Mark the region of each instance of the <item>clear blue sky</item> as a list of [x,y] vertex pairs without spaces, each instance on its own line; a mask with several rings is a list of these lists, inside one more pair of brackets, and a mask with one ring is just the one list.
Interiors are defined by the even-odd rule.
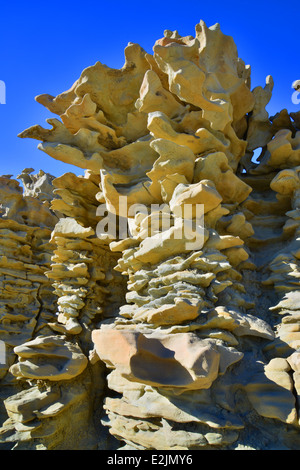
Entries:
[[43,170],[58,176],[69,170],[79,175],[82,171],[56,161],[37,149],[38,141],[18,138],[16,134],[36,123],[48,127],[45,119],[54,116],[34,100],[35,96],[44,93],[55,95],[68,89],[80,75],[83,69],[99,61],[113,68],[121,68],[124,63],[124,49],[129,42],[138,43],[150,53],[155,40],[162,37],[164,29],[177,30],[182,35],[194,35],[196,24],[202,19],[209,26],[220,22],[222,31],[235,39],[240,57],[252,67],[252,87],[265,84],[265,79],[268,74],[273,76],[275,83],[272,100],[267,109],[271,115],[284,108],[291,112],[300,110],[300,105],[294,105],[291,100],[291,83],[300,77],[300,63],[299,30],[300,14],[298,1],[256,1],[224,1],[167,0],[143,1],[75,1],[56,0],[17,2],[1,2],[0,57],[0,79],[6,83],[6,105],[0,104],[0,174],[19,174],[25,166]]

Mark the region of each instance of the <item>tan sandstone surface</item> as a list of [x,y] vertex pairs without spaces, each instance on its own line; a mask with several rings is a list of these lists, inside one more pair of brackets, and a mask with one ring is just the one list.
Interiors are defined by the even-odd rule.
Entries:
[[[270,75],[262,87],[251,88],[251,69],[239,56],[233,38],[223,34],[219,24],[209,27],[202,21],[196,25],[194,36],[183,37],[167,29],[149,54],[137,44],[129,43],[125,50],[125,64],[119,71],[98,63],[85,69],[71,88],[58,96],[40,95],[35,99],[58,117],[47,120],[52,129],[35,125],[21,132],[20,137],[38,139],[38,147],[49,156],[83,169],[80,177],[70,172],[57,177],[27,168],[18,176],[24,188],[9,175],[0,176],[0,309],[1,317],[0,339],[6,345],[6,363],[0,369],[1,412],[0,445],[3,449],[66,450],[86,449],[165,450],[300,449],[300,142],[300,114],[282,110],[271,118],[266,110],[274,85]],[[262,149],[257,164],[252,160],[256,149]]]

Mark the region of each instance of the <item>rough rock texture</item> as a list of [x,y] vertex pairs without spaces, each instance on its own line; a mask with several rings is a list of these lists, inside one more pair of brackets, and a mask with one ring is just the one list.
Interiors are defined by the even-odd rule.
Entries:
[[[7,177],[0,177],[1,205],[1,339],[6,345],[6,364],[1,364],[1,417],[0,446],[5,449],[95,449],[101,441],[101,448],[106,448],[110,440],[100,421],[105,372],[103,364],[87,359],[93,346],[91,342],[91,331],[97,327],[100,318],[113,316],[125,294],[123,282],[120,275],[112,270],[118,260],[115,254],[110,254],[108,246],[97,238],[94,231],[88,224],[97,222],[95,194],[99,189],[95,179],[88,174],[81,179],[70,172],[57,179],[41,171],[36,175],[29,175],[32,169],[27,169],[18,177],[23,181],[24,189],[18,182]],[[67,217],[72,209],[74,218]],[[80,225],[84,220],[87,227]]]
[[[299,290],[300,228],[300,114],[283,110],[270,118],[265,108],[272,96],[273,80],[268,75],[265,86],[251,89],[250,67],[240,59],[233,39],[223,34],[218,24],[209,28],[202,21],[196,27],[195,38],[168,31],[154,45],[153,56],[131,42],[125,50],[125,65],[118,71],[98,63],[85,69],[70,90],[57,96],[39,95],[36,100],[61,118],[48,120],[51,130],[34,125],[19,135],[40,140],[39,148],[52,157],[85,170],[83,177],[68,173],[56,179],[41,172],[33,177],[29,168],[20,175],[25,187],[23,195],[16,181],[1,177],[1,246],[2,251],[1,338],[7,343],[9,360],[2,373],[5,420],[0,433],[4,447],[43,449],[121,448],[130,449],[300,449],[300,364],[300,294]],[[261,148],[259,163],[253,163],[254,151]]]

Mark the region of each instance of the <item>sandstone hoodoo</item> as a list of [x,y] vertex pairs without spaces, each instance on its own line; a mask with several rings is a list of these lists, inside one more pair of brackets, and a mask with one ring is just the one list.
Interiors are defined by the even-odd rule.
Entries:
[[[23,186],[9,175],[0,176],[0,305],[1,319],[0,340],[6,344],[6,362],[0,370],[2,400],[0,438],[2,449],[112,449],[165,450],[300,449],[300,293],[300,113],[290,113],[285,109],[270,117],[266,109],[272,95],[273,79],[267,75],[265,84],[251,89],[251,69],[239,56],[233,38],[223,34],[218,24],[208,27],[202,20],[196,27],[194,36],[181,37],[178,32],[166,30],[163,37],[155,42],[152,55],[137,44],[129,43],[125,50],[125,64],[119,71],[98,63],[85,69],[71,88],[57,96],[40,95],[35,99],[58,117],[47,119],[50,129],[35,125],[21,132],[20,137],[37,139],[41,150],[55,159],[82,168],[80,177],[70,172],[57,177],[27,167],[18,177]],[[256,162],[253,157],[258,148],[262,151]]]

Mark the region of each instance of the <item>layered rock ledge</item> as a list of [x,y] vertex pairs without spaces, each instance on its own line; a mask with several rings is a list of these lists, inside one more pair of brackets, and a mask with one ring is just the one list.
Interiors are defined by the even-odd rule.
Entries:
[[[24,187],[7,175],[0,178],[1,321],[0,338],[6,345],[6,364],[1,365],[2,424],[0,438],[3,449],[163,449],[167,450],[300,449],[300,366],[300,267],[300,114],[281,110],[273,117],[266,110],[274,85],[270,75],[262,86],[251,88],[251,69],[239,56],[233,38],[223,34],[219,24],[209,27],[202,21],[195,27],[195,36],[183,36],[168,30],[155,42],[152,55],[131,42],[125,49],[125,64],[119,71],[98,63],[85,69],[71,88],[56,97],[43,93],[35,99],[58,117],[47,120],[50,129],[35,125],[23,131],[19,137],[37,139],[41,150],[52,157],[83,169],[80,177],[70,172],[56,178],[27,168],[18,176]],[[257,163],[253,156],[260,149]]]

